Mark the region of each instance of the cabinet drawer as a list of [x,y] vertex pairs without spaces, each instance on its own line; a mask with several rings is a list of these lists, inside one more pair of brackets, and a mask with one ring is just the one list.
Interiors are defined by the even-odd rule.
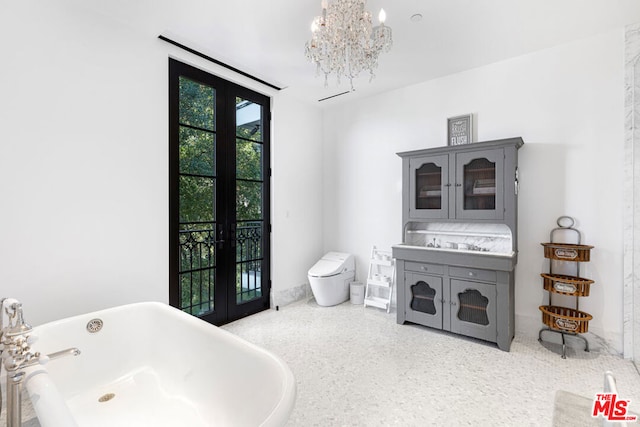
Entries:
[[444,266],[442,265],[424,263],[414,262],[405,262],[405,270],[408,271],[418,272],[425,273],[443,275],[444,273]]
[[449,275],[452,277],[456,277],[468,279],[485,281],[490,282],[497,282],[497,276],[495,271],[462,267],[449,267]]

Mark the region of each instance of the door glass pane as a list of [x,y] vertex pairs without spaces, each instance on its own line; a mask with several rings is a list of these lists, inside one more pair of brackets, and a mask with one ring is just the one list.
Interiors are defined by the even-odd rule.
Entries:
[[263,137],[262,132],[263,128],[262,117],[262,106],[251,101],[236,97],[236,136],[242,138],[258,142],[263,142]]
[[181,126],[180,129],[180,144],[179,151],[180,173],[210,176],[215,176],[215,134],[211,132],[203,131]]
[[433,163],[426,163],[416,170],[416,209],[441,209],[442,205],[442,168]]
[[182,224],[179,234],[179,249],[180,263],[179,261],[180,308],[193,315],[203,315],[213,311],[214,303],[215,267],[215,231],[214,223],[208,224]]
[[464,200],[463,204],[465,210],[495,210],[496,200],[496,163],[492,162],[485,158],[479,158],[473,160],[464,166],[463,178]]
[[263,241],[262,239],[263,221],[248,221],[239,223],[236,232],[236,302],[241,303],[253,300],[262,296],[262,272],[263,252],[262,247]]
[[468,289],[464,291],[466,292],[458,293],[459,305],[459,309],[457,315],[458,319],[464,321],[481,325],[489,325],[489,320],[487,312],[488,298],[484,297],[478,290],[472,289]]
[[236,143],[236,164],[237,178],[242,179],[262,180],[263,176],[262,166],[263,162],[262,155],[262,144],[237,138]]
[[214,289],[216,272],[215,215],[216,170],[215,163],[216,138],[215,133],[215,102],[216,92],[214,88],[180,75],[178,83],[178,118],[179,130],[178,151],[179,155],[178,186],[179,209],[178,264],[180,307],[183,311],[198,316],[214,312]]
[[263,182],[244,181],[238,180],[236,183],[236,215],[237,221],[248,220],[257,220],[262,219],[262,194]]
[[236,218],[237,222],[236,237],[236,303],[241,304],[262,297],[262,288],[263,242],[262,235],[264,227],[263,214],[263,178],[263,140],[262,105],[237,97],[236,102]]
[[179,179],[179,201],[180,223],[191,222],[211,222],[215,221],[214,213],[215,197],[215,179],[209,178],[181,175]]
[[180,125],[187,125],[212,131],[215,131],[215,89],[209,86],[196,82],[185,77],[181,76],[179,79],[179,121]]
[[215,267],[215,250],[216,252],[215,240],[214,223],[206,224],[182,224],[179,234],[179,243],[181,248],[180,271],[195,270]]
[[411,286],[412,298],[410,305],[412,310],[434,315],[436,312],[436,307],[434,301],[436,293],[436,290],[432,288],[424,281],[420,281],[415,285]]

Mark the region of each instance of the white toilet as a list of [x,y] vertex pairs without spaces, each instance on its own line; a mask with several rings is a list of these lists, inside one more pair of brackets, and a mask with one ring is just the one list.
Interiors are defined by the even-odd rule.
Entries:
[[320,306],[331,306],[339,304],[350,298],[350,283],[355,279],[355,261],[353,255],[336,252],[327,252],[308,272],[308,277],[311,288],[316,301]]

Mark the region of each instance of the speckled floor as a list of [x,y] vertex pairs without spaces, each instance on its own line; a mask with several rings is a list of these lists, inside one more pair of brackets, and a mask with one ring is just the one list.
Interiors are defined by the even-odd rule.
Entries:
[[[227,325],[223,328],[275,353],[289,365],[297,380],[297,401],[287,426],[554,426],[554,400],[558,390],[589,399],[602,390],[604,372],[609,369],[616,375],[620,398],[631,399],[630,410],[640,412],[640,376],[631,362],[597,349],[585,353],[579,346],[567,350],[568,359],[560,358],[560,346],[546,343],[542,345],[534,338],[516,336],[509,352],[500,351],[495,345],[415,325],[397,325],[394,313],[347,303],[332,307],[319,307],[312,298],[276,310],[269,310]],[[39,426],[26,401],[23,426]],[[576,418],[574,423],[555,423],[556,427],[585,426],[584,420]],[[4,409],[0,418],[0,426],[6,423]]]
[[500,351],[495,345],[415,325],[397,325],[395,315],[373,308],[346,303],[333,307],[319,307],[312,299],[287,306],[278,311],[270,310],[230,324],[224,328],[279,355],[290,367],[297,381],[297,402],[287,426],[524,426],[553,426],[554,398],[558,389],[590,398],[602,391],[604,371],[610,370],[616,375],[620,397],[631,400],[631,409],[636,412],[640,406],[640,376],[631,362],[595,349],[585,353],[582,348],[568,348],[566,360],[560,357],[561,346],[553,344],[542,345],[534,338],[516,336],[509,352]]

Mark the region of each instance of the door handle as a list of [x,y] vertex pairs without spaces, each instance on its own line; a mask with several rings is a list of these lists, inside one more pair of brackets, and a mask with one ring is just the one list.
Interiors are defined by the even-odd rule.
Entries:
[[214,241],[217,245],[218,249],[222,249],[225,241],[224,237],[224,227],[221,223],[217,225],[216,240]]

